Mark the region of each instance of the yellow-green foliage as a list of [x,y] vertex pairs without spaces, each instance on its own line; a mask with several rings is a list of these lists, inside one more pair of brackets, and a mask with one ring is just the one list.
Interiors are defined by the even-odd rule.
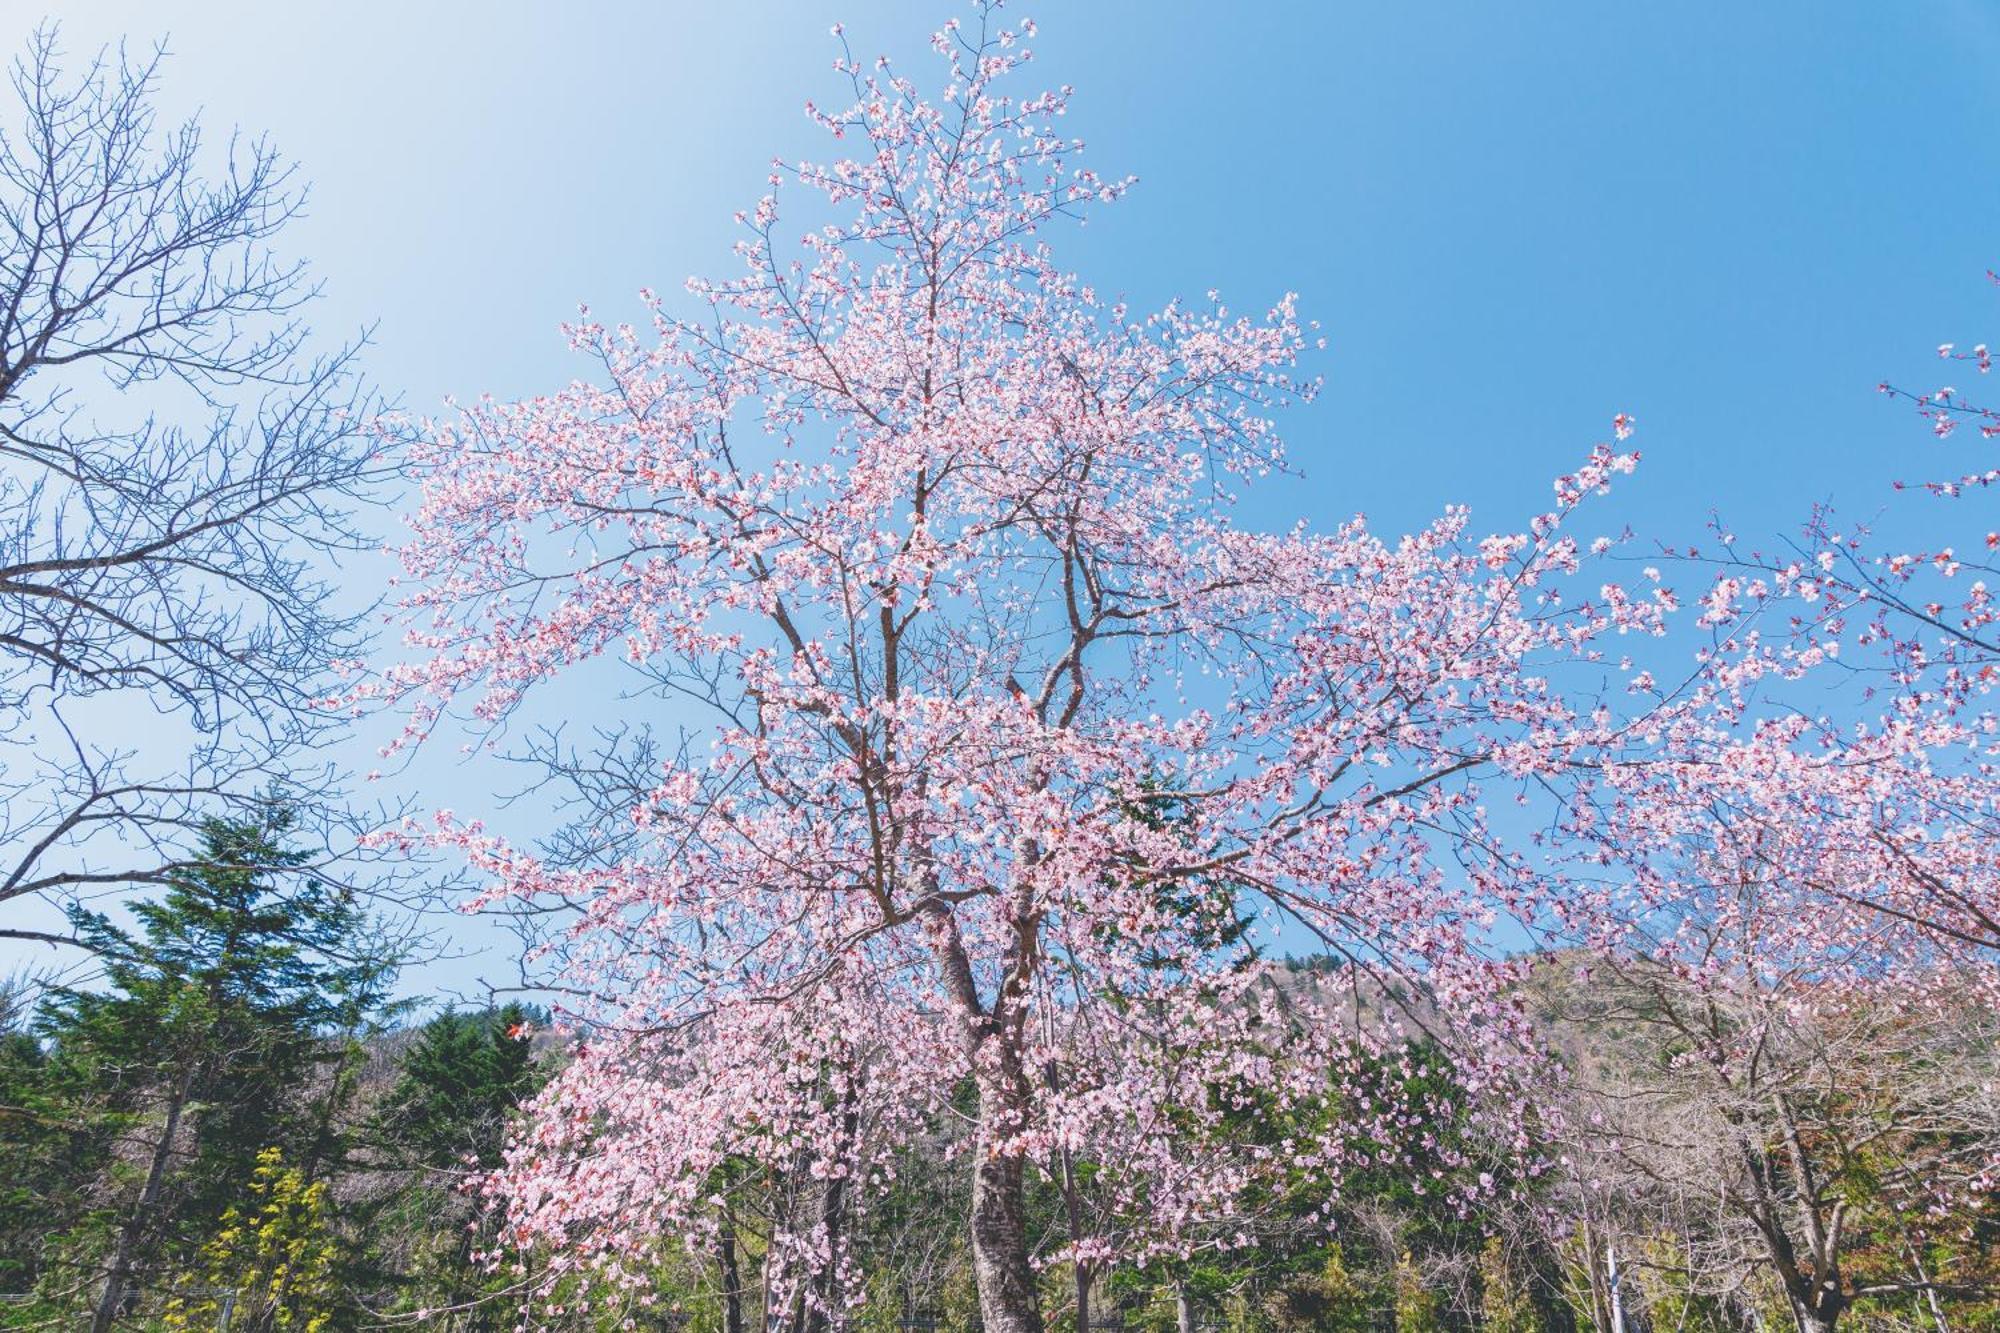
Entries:
[[1326,1260],[1319,1273],[1301,1275],[1276,1287],[1265,1300],[1265,1315],[1271,1328],[1281,1333],[1356,1333],[1371,1326],[1369,1294],[1347,1268],[1340,1245],[1329,1245]]
[[1394,1274],[1395,1288],[1394,1333],[1440,1333],[1444,1326],[1439,1299],[1424,1283],[1409,1253],[1405,1252],[1398,1260]]
[[[1646,1306],[1655,1326],[1687,1333],[1725,1333],[1737,1326],[1718,1298],[1699,1292],[1689,1278],[1686,1247],[1669,1236],[1656,1236],[1643,1243],[1639,1282]],[[1781,1305],[1767,1317],[1767,1326],[1783,1327],[1791,1318]]]
[[307,1182],[301,1170],[286,1165],[278,1148],[261,1151],[250,1185],[251,1199],[226,1209],[218,1233],[203,1246],[200,1274],[169,1300],[162,1318],[169,1329],[208,1329],[219,1323],[221,1292],[235,1292],[234,1326],[247,1332],[278,1329],[290,1333],[321,1333],[331,1318],[336,1297],[334,1281],[335,1244],[329,1229],[324,1182]]
[[1584,1241],[1582,1231],[1578,1231],[1564,1239],[1556,1248],[1556,1256],[1561,1266],[1562,1296],[1579,1328],[1602,1327],[1592,1277],[1590,1252]]
[[1537,1333],[1538,1321],[1528,1292],[1508,1261],[1505,1248],[1498,1236],[1486,1240],[1481,1252],[1481,1323],[1484,1333]]

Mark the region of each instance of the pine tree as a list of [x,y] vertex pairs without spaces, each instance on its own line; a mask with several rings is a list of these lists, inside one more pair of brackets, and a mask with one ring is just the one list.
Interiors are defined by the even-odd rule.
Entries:
[[375,1116],[375,1134],[384,1160],[407,1169],[407,1183],[382,1205],[368,1229],[383,1239],[369,1258],[383,1271],[375,1275],[402,1288],[401,1309],[433,1311],[444,1327],[495,1328],[507,1326],[513,1316],[505,1281],[481,1269],[474,1252],[491,1245],[491,1218],[481,1215],[460,1188],[472,1171],[499,1164],[509,1122],[522,1101],[538,1088],[548,1073],[534,1052],[533,1032],[547,1023],[547,1014],[533,1006],[511,1003],[477,1012],[445,1010],[420,1028],[400,1061],[397,1080]]
[[402,1062],[400,1075],[379,1119],[383,1136],[412,1164],[437,1169],[458,1169],[471,1161],[488,1168],[498,1162],[508,1116],[539,1083],[531,1033],[546,1017],[517,1002],[479,1012],[444,1011],[423,1026]]
[[78,1179],[77,1160],[84,1148],[71,1117],[51,1086],[48,1054],[27,1027],[28,1014],[12,994],[0,990],[0,1293],[23,1296],[34,1287],[38,1274],[37,1255],[46,1236],[65,1227],[77,1209],[73,1184]]
[[60,1288],[93,1291],[91,1333],[103,1333],[135,1304],[148,1271],[166,1260],[190,1260],[228,1207],[244,1196],[265,1150],[278,1147],[311,1181],[341,1155],[336,1112],[352,1084],[345,1075],[354,1036],[377,1027],[395,1010],[388,997],[398,961],[348,892],[299,873],[308,857],[286,845],[291,812],[274,804],[256,821],[211,820],[203,826],[199,855],[173,873],[161,898],[133,906],[137,930],[124,929],[97,912],[74,912],[76,933],[106,961],[102,987],[55,991],[38,1024],[49,1051],[48,1086],[66,1102],[80,1131],[100,1145],[93,1171],[102,1205],[48,1253],[68,1253],[79,1271],[58,1275]]

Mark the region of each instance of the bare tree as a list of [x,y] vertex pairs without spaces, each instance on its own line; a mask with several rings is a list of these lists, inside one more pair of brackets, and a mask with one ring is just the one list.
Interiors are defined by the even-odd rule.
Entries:
[[303,206],[293,169],[262,139],[207,146],[196,122],[163,127],[151,106],[162,52],[134,62],[122,49],[67,67],[52,28],[42,28],[12,68],[16,116],[0,133],[0,723],[0,904],[0,937],[74,944],[52,913],[30,914],[30,898],[65,907],[84,897],[165,880],[181,862],[199,820],[278,795],[324,815],[330,856],[351,850],[350,827],[321,800],[332,777],[323,753],[333,719],[311,706],[337,661],[357,654],[364,606],[343,604],[328,574],[360,537],[355,518],[387,471],[366,424],[377,404],[355,371],[356,342],[316,351],[305,317],[319,291],[302,263],[277,257],[270,243]]
[[1618,1247],[1626,1267],[1656,1267],[1670,1255],[1674,1279],[1732,1309],[1754,1308],[1759,1289],[1778,1296],[1800,1333],[1829,1333],[1849,1310],[1899,1304],[1945,1333],[1952,1300],[1990,1296],[1990,1274],[1979,1264],[1940,1267],[1939,1253],[1977,1259],[1969,1232],[1982,1179],[2000,1157],[1995,1017],[1973,987],[1885,988],[1869,996],[1844,987],[1829,999],[1813,974],[1779,967],[1734,967],[1705,971],[1653,956],[1602,961],[1589,983],[1562,987],[1555,1011],[1576,1072],[1579,1098],[1570,1153],[1587,1251]]

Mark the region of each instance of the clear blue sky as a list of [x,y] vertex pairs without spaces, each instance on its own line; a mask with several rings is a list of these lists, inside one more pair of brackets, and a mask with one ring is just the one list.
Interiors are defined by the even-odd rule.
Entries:
[[[2000,332],[2000,303],[1981,275],[2000,255],[2000,3],[1989,0],[1702,5],[1070,2],[1016,7],[1041,23],[1039,74],[1079,88],[1071,123],[1099,170],[1139,174],[1136,193],[1059,246],[1095,284],[1146,300],[1216,288],[1245,309],[1292,288],[1331,336],[1326,398],[1289,427],[1310,484],[1284,497],[1318,520],[1359,509],[1399,526],[1454,498],[1510,523],[1621,409],[1640,417],[1645,518],[1679,529],[1716,503],[1744,528],[1792,522],[1809,495],[1863,499],[1921,443],[1872,388],[1885,375],[1935,376],[1929,348]],[[582,301],[621,314],[641,284],[674,292],[687,272],[728,270],[732,211],[756,198],[770,156],[822,150],[799,105],[838,97],[828,25],[843,20],[861,53],[884,49],[921,74],[924,34],[960,5],[822,0],[590,5],[150,3],[81,5],[65,22],[73,48],[119,35],[171,37],[166,101],[203,107],[212,125],[267,129],[315,184],[313,215],[290,238],[330,284],[332,321],[380,320],[375,373],[417,408],[450,394],[533,392],[576,371],[554,329]],[[0,31],[17,40],[35,6],[14,0]]]
[[[1134,195],[1056,244],[1094,285],[1149,303],[1214,287],[1241,309],[1294,289],[1330,337],[1324,397],[1287,426],[1306,479],[1258,501],[1260,518],[1330,523],[1361,509],[1387,529],[1419,523],[1446,501],[1469,501],[1481,526],[1516,525],[1621,410],[1637,414],[1646,463],[1617,508],[1618,520],[1683,541],[1717,508],[1746,535],[1793,529],[1820,498],[1858,515],[1927,503],[1887,492],[1890,477],[1949,474],[1916,421],[1872,392],[1884,377],[1935,387],[1937,342],[2000,338],[2000,296],[1982,277],[2000,256],[2000,0],[1645,5],[1444,3],[1072,3],[1015,6],[1041,24],[1035,80],[1077,85],[1070,122],[1099,171],[1140,176]],[[66,44],[79,54],[117,36],[170,39],[163,104],[271,135],[314,184],[312,213],[288,238],[329,284],[328,328],[379,321],[373,373],[414,409],[453,395],[534,393],[580,372],[555,329],[580,301],[620,318],[642,284],[673,292],[687,273],[728,271],[733,211],[757,198],[770,156],[821,154],[825,142],[799,113],[803,99],[838,100],[828,25],[843,21],[859,55],[887,51],[910,73],[928,73],[924,36],[957,5],[818,0],[542,5],[499,3],[198,4],[155,2],[83,5],[65,19]],[[17,50],[35,6],[11,0],[0,33]]]

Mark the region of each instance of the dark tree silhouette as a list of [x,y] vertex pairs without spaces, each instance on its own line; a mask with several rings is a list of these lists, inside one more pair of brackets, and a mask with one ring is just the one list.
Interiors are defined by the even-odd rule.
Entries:
[[[12,69],[15,114],[0,132],[0,904],[0,937],[77,942],[24,917],[23,900],[37,896],[61,906],[97,893],[168,882],[187,857],[206,815],[252,810],[275,786],[308,817],[331,777],[319,753],[333,719],[312,706],[334,663],[359,651],[362,606],[342,605],[327,577],[334,560],[361,540],[355,519],[388,469],[365,424],[378,404],[355,370],[358,342],[317,350],[305,319],[319,291],[303,264],[278,257],[270,245],[303,204],[293,171],[262,139],[207,146],[197,123],[161,126],[151,104],[161,54],[134,63],[120,50],[68,68],[52,28],[39,30]],[[351,829],[329,814],[330,827],[300,837],[318,847],[350,848]]]

